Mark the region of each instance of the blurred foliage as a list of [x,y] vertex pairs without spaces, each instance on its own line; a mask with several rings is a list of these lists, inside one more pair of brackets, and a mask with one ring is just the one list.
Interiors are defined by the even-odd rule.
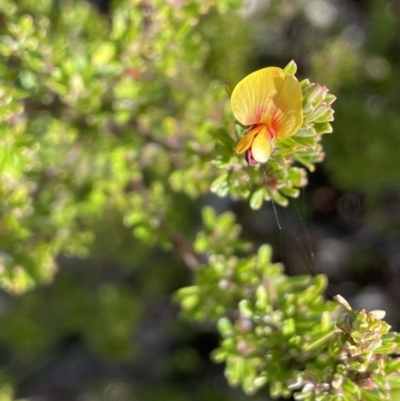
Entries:
[[[161,242],[168,247],[170,225],[174,226],[174,195],[171,190],[183,190],[192,197],[207,191],[214,174],[209,161],[212,153],[214,132],[221,128],[226,103],[223,89],[214,78],[214,68],[208,68],[207,56],[212,54],[206,32],[220,20],[224,22],[224,13],[240,2],[236,1],[218,2],[218,8],[211,2],[194,2],[184,7],[174,3],[156,2],[150,5],[140,1],[114,2],[109,19],[84,2],[23,2],[18,6],[12,1],[4,1],[1,6],[2,38],[0,49],[2,93],[1,101],[2,125],[1,214],[2,286],[12,292],[21,292],[41,281],[50,281],[56,268],[54,257],[61,251],[65,254],[84,256],[93,240],[93,228],[106,209],[115,208],[119,210],[126,225],[133,228],[135,235],[147,242]],[[230,75],[240,71],[241,65],[232,59]],[[230,30],[222,43],[228,46],[234,31]],[[226,46],[226,62],[231,57]],[[241,42],[234,41],[239,52]],[[232,13],[230,19],[240,17]]]
[[327,41],[313,56],[311,61],[315,78],[324,82],[332,90],[341,86],[341,102],[336,105],[337,112],[335,130],[336,135],[327,141],[327,148],[332,154],[327,163],[331,168],[335,180],[344,188],[355,188],[375,194],[390,187],[398,188],[400,180],[400,172],[399,160],[394,151],[399,145],[399,117],[397,111],[400,98],[398,74],[399,60],[397,56],[399,47],[397,38],[399,34],[399,5],[397,1],[374,0],[368,3],[368,13],[357,23],[349,24],[345,30],[335,37]]
[[[223,340],[212,355],[215,362],[226,362],[225,375],[232,386],[240,385],[247,394],[252,394],[268,383],[271,398],[288,397],[294,392],[295,400],[322,401],[376,400],[381,399],[396,400],[400,390],[400,358],[391,356],[400,354],[400,334],[389,332],[390,325],[381,320],[385,313],[379,312],[353,311],[347,302],[337,295],[338,304],[323,299],[326,282],[325,275],[289,277],[283,274],[283,266],[278,263],[271,263],[272,251],[268,245],[261,246],[256,255],[240,259],[233,254],[233,248],[241,249],[243,245],[238,240],[239,233],[229,212],[217,217],[211,209],[204,209],[203,214],[208,232],[212,221],[214,234],[207,246],[209,263],[197,269],[194,285],[180,289],[176,296],[182,306],[184,317],[198,321],[210,321],[216,324]],[[217,244],[224,239],[229,245],[227,253]],[[345,306],[346,311],[339,314],[339,304]],[[200,233],[197,241],[203,242],[204,233]]]
[[[283,265],[271,261],[271,248],[263,244],[254,255],[253,240],[240,238],[241,228],[232,213],[216,214],[211,207],[199,208],[209,201],[227,207],[229,201],[210,198],[210,190],[220,196],[248,202],[252,209],[261,209],[269,199],[284,206],[307,184],[307,173],[324,157],[320,135],[331,131],[333,96],[326,91],[328,86],[340,99],[335,105],[335,134],[324,138],[329,171],[339,187],[361,190],[379,197],[383,188],[398,187],[398,80],[398,1],[371,0],[360,19],[355,18],[353,2],[271,0],[267,1],[215,0],[113,0],[103,12],[84,0],[1,0],[0,7],[0,287],[0,401],[20,399],[52,399],[107,400],[243,400],[248,397],[227,387],[219,378],[221,371],[207,362],[210,350],[216,362],[225,362],[227,381],[251,394],[268,383],[271,397],[288,396],[294,391],[297,399],[318,400],[395,399],[399,390],[398,365],[399,340],[377,312],[353,311],[341,297],[337,303],[324,300],[325,275],[290,277],[283,273]],[[244,128],[234,124],[224,83],[231,87],[248,72],[267,65],[285,66],[292,58],[299,64],[288,63],[286,72],[298,75],[303,89],[305,124],[296,136],[282,142],[264,169],[250,167],[232,151]],[[186,319],[197,322],[199,341],[184,322],[178,322],[169,295],[176,291]],[[221,343],[212,335],[217,325]],[[266,400],[263,390],[254,399]]]

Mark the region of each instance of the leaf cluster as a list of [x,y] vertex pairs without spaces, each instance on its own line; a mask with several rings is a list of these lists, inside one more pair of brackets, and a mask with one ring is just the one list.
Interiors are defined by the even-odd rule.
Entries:
[[[343,298],[337,297],[337,303],[325,300],[323,295],[327,281],[325,275],[290,277],[284,274],[282,264],[271,262],[272,250],[268,245],[261,246],[255,256],[239,257],[234,253],[243,253],[240,242],[226,253],[210,243],[208,249],[207,263],[196,271],[193,285],[179,290],[175,296],[182,306],[183,317],[199,322],[211,322],[217,327],[222,339],[218,348],[211,355],[216,362],[226,364],[225,375],[232,386],[240,385],[247,394],[252,394],[268,384],[271,397],[289,396],[293,393],[296,400],[319,401],[341,400],[346,401],[387,399],[394,400],[399,391],[399,358],[391,356],[400,353],[400,336],[396,333],[388,333],[389,327],[378,312],[353,311]],[[228,213],[215,217],[214,237],[223,238],[229,236],[231,243],[239,234],[232,216]],[[212,211],[206,208],[203,214],[207,220]],[[340,313],[340,305],[347,307]],[[200,240],[205,234],[199,233]]]

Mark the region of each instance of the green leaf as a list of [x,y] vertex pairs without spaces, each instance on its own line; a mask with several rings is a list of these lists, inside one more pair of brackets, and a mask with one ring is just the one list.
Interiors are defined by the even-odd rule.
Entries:
[[345,299],[345,298],[338,294],[339,295],[334,296],[333,298],[340,304],[348,311],[352,311],[352,309],[350,305]]
[[295,159],[306,167],[309,171],[313,172],[315,169],[315,167],[313,163],[307,160],[307,158],[298,154],[296,154],[295,157]]
[[267,190],[265,189],[267,188],[261,187],[254,191],[250,198],[250,206],[253,210],[257,210],[260,209],[263,204],[265,195],[266,195]]
[[316,143],[315,141],[315,137],[313,136],[304,136],[306,137],[299,136],[295,136],[294,135],[293,140],[302,145],[306,147],[315,148]]
[[210,188],[211,192],[215,193],[220,196],[225,196],[228,192],[229,191],[228,180],[229,176],[228,173],[224,173],[215,179],[212,183]]
[[343,382],[343,390],[355,396],[359,391],[359,387],[351,380],[349,379],[345,379]]
[[391,390],[395,390],[400,391],[400,378],[399,369],[395,374],[387,377],[386,381],[389,386]]
[[315,136],[315,132],[313,128],[311,127],[302,127],[293,137],[293,139],[296,140],[296,138],[300,137],[304,138],[309,137],[313,137]]
[[361,399],[365,401],[381,401],[382,399],[378,392],[373,390],[361,390]]
[[263,245],[259,247],[257,255],[257,265],[262,269],[269,263],[270,263],[272,255],[272,250],[271,246],[267,245]]
[[236,85],[231,84],[227,83],[225,83],[225,88],[226,92],[230,98],[230,96],[231,96],[234,89]]
[[291,60],[283,69],[285,73],[289,74],[294,76],[296,74],[297,70],[297,66],[294,60]]
[[204,206],[202,210],[202,219],[204,224],[208,229],[212,229],[215,225],[216,221],[216,215],[212,207],[208,206]]
[[267,289],[263,285],[259,285],[258,287],[257,285],[256,296],[256,307],[258,310],[265,311],[266,308],[269,302],[269,297]]
[[[396,373],[400,372],[400,358],[395,358],[390,361],[386,362],[385,366],[385,370],[386,374],[390,375],[392,373]],[[400,376],[395,376],[398,378],[400,378]],[[387,353],[389,353],[388,351]]]
[[331,104],[338,98],[332,94],[328,93],[325,98],[324,100],[326,102],[324,103]]
[[234,329],[232,324],[228,318],[220,318],[218,321],[218,329],[222,336],[225,337],[229,337],[233,335],[234,333]]
[[280,191],[283,195],[294,198],[296,198],[298,197],[300,192],[299,189],[295,188],[283,187],[285,188],[281,188]]
[[222,348],[218,348],[214,350],[213,350],[211,354],[211,357],[215,363],[224,363],[228,355],[226,351]]
[[229,358],[229,362],[226,367],[226,375],[231,385],[235,386],[236,385],[240,384],[244,377],[245,362],[243,358],[239,358],[235,357],[237,358]]
[[317,108],[311,116],[307,118],[308,123],[309,122],[322,123],[333,120],[333,110],[332,110],[330,105],[322,104]]
[[213,133],[214,136],[216,140],[220,142],[222,144],[232,152],[232,151],[234,147],[234,141],[225,129],[219,128],[221,129],[216,129]]
[[288,200],[283,196],[276,191],[271,193],[271,196],[273,200],[274,201],[281,206],[286,207],[288,204]]
[[239,309],[243,316],[250,318],[253,316],[254,312],[254,310],[252,304],[247,300],[244,299],[239,302]]
[[310,84],[310,83],[309,79],[304,79],[299,82],[299,83],[302,89],[304,89],[306,86]]
[[316,123],[314,124],[314,128],[317,134],[320,135],[327,133],[332,133],[333,131],[333,129],[330,123],[326,122],[322,122],[324,123]]
[[282,328],[282,333],[283,335],[288,337],[292,336],[295,332],[295,321],[292,319],[287,319],[283,321]]

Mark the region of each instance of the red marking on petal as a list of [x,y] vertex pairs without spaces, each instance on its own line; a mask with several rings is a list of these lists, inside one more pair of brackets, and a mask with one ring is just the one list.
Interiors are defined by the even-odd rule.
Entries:
[[252,119],[255,121],[260,122],[261,118],[263,114],[263,110],[255,110],[253,114],[252,115]]
[[280,114],[278,110],[275,110],[272,117],[271,126],[269,130],[270,134],[274,135],[272,136],[275,137],[280,131],[281,127],[280,116],[281,118]]

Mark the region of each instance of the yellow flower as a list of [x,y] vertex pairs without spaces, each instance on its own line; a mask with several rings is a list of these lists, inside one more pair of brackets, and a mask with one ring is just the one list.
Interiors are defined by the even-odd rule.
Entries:
[[266,163],[275,147],[276,140],[285,139],[295,134],[300,128],[303,122],[302,89],[294,76],[287,74],[281,69],[277,67],[269,67],[254,72],[242,79],[234,88],[231,98],[231,108],[236,119],[243,125],[250,126],[250,128],[239,141],[234,150],[239,154],[246,152],[246,160],[251,165]]

